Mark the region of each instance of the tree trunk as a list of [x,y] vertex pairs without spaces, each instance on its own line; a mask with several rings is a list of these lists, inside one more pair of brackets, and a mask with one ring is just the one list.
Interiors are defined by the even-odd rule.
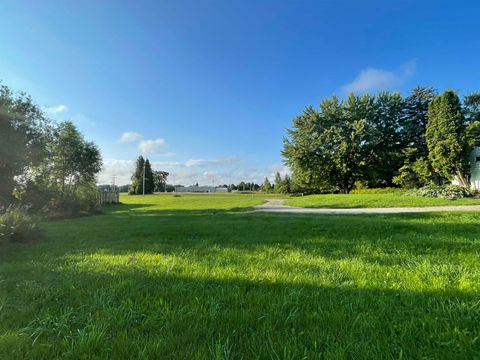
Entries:
[[458,170],[454,176],[454,179],[457,180],[460,185],[461,186],[465,188],[469,188],[470,186],[469,180],[468,179],[464,174],[459,171]]

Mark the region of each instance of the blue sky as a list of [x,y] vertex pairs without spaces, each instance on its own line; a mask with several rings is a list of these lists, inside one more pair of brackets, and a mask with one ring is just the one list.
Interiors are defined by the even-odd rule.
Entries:
[[335,94],[343,97],[348,92],[397,90],[405,94],[417,84],[430,85],[442,90],[450,87],[464,94],[480,89],[480,4],[476,1],[203,1],[47,1],[7,1],[0,2],[0,79],[15,90],[27,90],[52,118],[73,120],[88,139],[98,142],[106,165],[98,181],[106,183],[115,175],[117,183],[127,183],[136,157],[143,152],[153,163],[155,168],[170,171],[176,183],[219,184],[243,180],[260,182],[264,176],[272,177],[275,171],[287,172],[281,158],[282,139],[293,117],[309,105],[317,105],[320,99]]

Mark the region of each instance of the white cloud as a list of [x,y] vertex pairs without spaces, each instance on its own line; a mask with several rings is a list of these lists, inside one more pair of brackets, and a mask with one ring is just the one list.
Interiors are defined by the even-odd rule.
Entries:
[[267,171],[268,173],[267,177],[272,178],[274,178],[277,172],[280,173],[280,174],[282,178],[286,175],[288,174],[289,176],[291,173],[291,171],[289,167],[285,165],[281,164],[272,164],[267,167]]
[[61,105],[57,105],[44,108],[44,111],[48,114],[52,115],[56,115],[68,111],[68,107],[66,105],[60,104]]
[[198,159],[191,159],[189,160],[184,164],[188,167],[192,167],[197,166],[199,167],[214,166],[229,165],[234,164],[240,162],[240,159],[237,157],[230,157],[228,158],[224,158],[212,160]]
[[167,153],[162,153],[156,154],[154,155],[161,157],[172,157],[176,155],[176,153],[170,152],[165,152]]
[[[176,184],[191,185],[197,183],[204,185],[238,184],[242,181],[249,182],[254,182],[261,184],[266,176],[273,181],[276,172],[279,171],[282,177],[291,172],[287,167],[281,164],[272,164],[262,168],[256,168],[246,164],[238,158],[234,157],[214,160],[202,160],[198,166],[199,161],[192,162],[191,160],[185,162],[151,161],[153,170],[162,170],[171,173],[167,182]],[[98,183],[103,184],[107,184],[111,183],[114,176],[116,185],[122,185],[131,183],[131,176],[135,168],[135,164],[136,160],[106,159],[104,165],[102,172],[98,175]],[[235,165],[232,169],[232,163],[240,163]]]
[[103,168],[98,177],[97,182],[100,184],[111,184],[114,176],[116,185],[123,185],[131,183],[131,179],[130,179],[135,167],[135,160],[106,159],[103,162]]
[[415,74],[416,70],[416,61],[412,60],[404,64],[397,70],[391,71],[373,68],[362,70],[352,82],[342,86],[342,91],[346,93],[354,92],[355,93],[373,91],[386,90],[403,84]]
[[163,138],[159,138],[157,139],[141,140],[138,146],[139,151],[144,155],[158,153],[158,151],[160,147],[165,145],[166,143],[164,139]]
[[120,142],[126,143],[124,142],[134,142],[139,140],[143,138],[142,137],[139,133],[135,132],[125,132],[121,134]]

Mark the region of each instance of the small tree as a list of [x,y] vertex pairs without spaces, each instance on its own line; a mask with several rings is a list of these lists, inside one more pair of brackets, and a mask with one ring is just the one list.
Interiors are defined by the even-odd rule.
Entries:
[[279,172],[277,172],[274,179],[274,189],[275,193],[282,193],[283,191],[283,182],[281,176]]
[[432,171],[428,160],[424,157],[418,155],[420,151],[416,148],[410,147],[404,150],[405,161],[403,166],[399,170],[398,175],[393,178],[393,183],[405,188],[417,188],[425,186],[433,181]]
[[64,194],[66,187],[83,183],[88,183],[95,180],[95,176],[101,169],[102,165],[100,152],[97,146],[92,142],[86,142],[83,138],[81,134],[72,122],[67,121],[60,124],[56,130],[54,140],[50,148],[52,169],[54,177],[61,190],[61,197]]
[[287,174],[286,174],[283,181],[283,192],[288,194],[292,192],[292,182],[290,176]]
[[429,152],[428,157],[435,173],[445,180],[450,181],[454,179],[458,180],[461,185],[465,187],[469,186],[467,168],[467,151],[468,151],[465,133],[464,118],[459,98],[454,91],[448,90],[441,95],[434,98],[429,107],[428,116],[428,121],[426,131],[426,140]]
[[166,191],[166,184],[169,173],[164,171],[155,171],[153,172],[154,184],[154,190],[157,192],[162,192]]
[[262,191],[266,193],[269,193],[271,191],[271,187],[272,187],[270,182],[268,178],[266,177],[263,183],[262,187]]

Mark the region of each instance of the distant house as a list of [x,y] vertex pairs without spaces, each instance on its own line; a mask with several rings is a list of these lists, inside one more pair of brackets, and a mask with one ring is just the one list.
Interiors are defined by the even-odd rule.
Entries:
[[470,164],[471,168],[470,170],[471,174],[470,181],[470,185],[472,189],[480,190],[480,147],[476,147],[471,153],[470,156]]
[[223,193],[228,192],[228,189],[223,187],[202,186],[185,186],[187,187],[182,186],[179,186],[175,187],[175,192],[199,193]]
[[[471,189],[480,190],[480,147],[477,147],[471,152],[469,160],[470,166],[470,187]],[[456,180],[452,180],[452,184],[457,185],[461,184]]]

